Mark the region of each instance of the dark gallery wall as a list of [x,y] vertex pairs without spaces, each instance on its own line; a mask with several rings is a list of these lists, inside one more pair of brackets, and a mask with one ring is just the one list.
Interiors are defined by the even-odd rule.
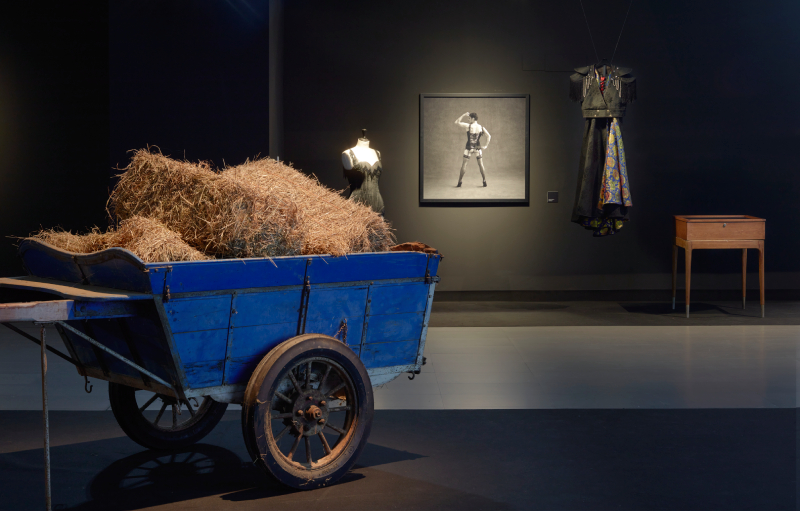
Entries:
[[[674,214],[750,214],[767,218],[767,289],[800,288],[796,253],[800,253],[800,232],[794,213],[800,185],[795,156],[800,136],[797,119],[800,42],[800,3],[787,1],[764,3],[754,10],[752,2],[715,2],[634,0],[613,62],[634,69],[640,98],[628,108],[623,130],[634,205],[630,221],[618,236],[596,239],[569,221],[576,180],[583,121],[578,106],[567,99],[570,69],[596,61],[579,1],[436,1],[336,2],[300,0],[285,3],[285,158],[330,186],[344,189],[338,154],[355,143],[361,128],[367,128],[372,145],[382,152],[384,171],[380,181],[387,214],[401,241],[421,240],[443,251],[442,290],[661,289],[670,287],[670,244]],[[419,93],[530,93],[530,207],[420,207],[418,201]],[[630,2],[626,0],[583,1],[599,57],[611,59]],[[697,288],[734,288],[739,285],[740,255],[732,250],[695,252],[693,271]],[[559,204],[546,204],[547,190],[560,191]],[[750,270],[757,268],[753,253]]]
[[[753,3],[638,0],[583,0],[599,57],[611,58],[629,4],[631,10],[613,61],[632,68],[638,80],[639,100],[630,106],[623,126],[634,205],[629,223],[618,236],[598,240],[570,222],[583,123],[578,106],[567,99],[570,69],[596,61],[579,0],[344,2],[295,0],[284,2],[283,158],[337,190],[345,187],[339,156],[366,127],[373,145],[382,152],[384,167],[381,183],[387,214],[401,241],[421,240],[444,252],[442,290],[667,289],[673,214],[743,213],[767,217],[767,288],[800,289],[800,234],[794,214],[800,183],[794,156],[800,137],[798,124],[800,69],[794,64],[800,54],[800,5],[795,0]],[[129,150],[154,144],[173,156],[231,164],[268,151],[269,14],[268,1],[117,0],[105,5],[57,2],[15,3],[0,16],[0,243],[0,276],[21,274],[10,235],[24,235],[44,225],[76,230],[106,224],[105,205],[115,166],[125,166]],[[421,207],[418,201],[419,93],[501,92],[530,94],[530,205],[526,207]],[[739,257],[735,252],[701,251],[695,255],[694,272],[697,288],[736,288]],[[560,191],[559,204],[546,204],[547,190]]]
[[209,161],[218,166],[240,163],[259,154],[266,155],[268,150],[268,3],[238,0],[226,2],[191,0],[150,1],[130,0],[110,1],[109,25],[110,115],[110,164],[125,166],[128,159],[127,151],[154,145],[173,157]]
[[4,6],[0,21],[0,276],[20,275],[22,271],[16,257],[15,241],[8,236],[25,236],[41,226],[51,227],[58,224],[69,230],[104,224],[108,182],[109,108],[108,79],[108,9],[103,5],[67,2],[57,3],[11,2]]
[[22,274],[11,235],[24,236],[42,226],[80,231],[109,224],[104,208],[117,167],[124,167],[129,159],[128,150],[152,145],[175,157],[211,161],[218,167],[268,152],[268,3],[233,0],[229,2],[182,0],[113,0],[107,4],[62,2],[15,3],[0,16],[0,237],[0,276]]

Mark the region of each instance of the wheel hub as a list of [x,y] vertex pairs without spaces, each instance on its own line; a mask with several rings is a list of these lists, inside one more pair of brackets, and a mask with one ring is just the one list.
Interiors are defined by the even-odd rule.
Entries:
[[319,420],[322,416],[322,412],[320,408],[315,405],[311,405],[306,411],[305,415],[307,420]]
[[295,426],[299,429],[302,428],[303,436],[310,436],[318,434],[324,427],[329,415],[327,403],[322,393],[315,389],[311,389],[298,396],[293,407],[293,413]]

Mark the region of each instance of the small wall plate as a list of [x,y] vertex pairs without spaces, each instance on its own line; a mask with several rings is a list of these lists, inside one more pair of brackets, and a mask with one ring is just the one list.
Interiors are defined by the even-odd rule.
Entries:
[[547,194],[547,203],[558,203],[558,191],[548,191]]

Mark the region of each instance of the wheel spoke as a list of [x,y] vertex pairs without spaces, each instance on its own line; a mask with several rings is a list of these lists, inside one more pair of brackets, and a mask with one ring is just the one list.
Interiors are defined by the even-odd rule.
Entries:
[[142,412],[148,407],[159,397],[158,394],[154,394],[143,406],[139,408],[139,411]]
[[172,406],[172,419],[173,429],[177,427],[177,411],[176,406],[174,403]]
[[328,422],[326,422],[325,425],[325,427],[327,427],[333,430],[342,435],[346,434],[346,432],[336,426],[334,426]]
[[288,397],[280,392],[276,391],[275,394],[276,396],[285,401],[291,404],[295,403]]
[[167,406],[167,402],[163,402],[162,406],[156,418],[153,422],[154,425],[158,426],[158,424],[161,418],[162,417]]
[[331,449],[322,431],[321,430],[318,434],[318,436],[322,443],[326,455],[330,455],[331,453]]
[[274,441],[277,443],[285,434],[287,432],[291,429],[292,425],[290,424],[285,427],[275,438],[274,436]]
[[192,407],[188,399],[187,398],[186,403],[187,407],[190,413],[191,417],[194,417],[195,415],[195,411]]
[[338,391],[345,387],[346,387],[346,383],[342,382],[342,383],[333,389],[327,392],[327,395],[332,397],[336,397],[332,395]]
[[287,373],[294,387],[298,394],[302,394],[303,393],[295,376],[291,370]]
[[329,413],[330,412],[335,412],[349,410],[352,408],[349,406],[338,406],[340,407],[336,407],[328,408]]
[[311,371],[312,361],[309,361],[307,365],[305,381],[305,386],[307,390],[310,388],[310,381]]
[[320,383],[318,389],[322,389],[331,371],[332,367],[331,365],[326,364],[327,369],[323,377],[320,381]]
[[271,414],[271,419],[282,419],[289,418],[293,417],[294,414],[290,413],[282,413],[278,414]]
[[287,457],[291,461],[299,445],[301,440],[303,437],[303,427],[301,424],[298,429],[298,435],[290,451],[287,456]]
[[305,438],[304,436],[305,442],[306,458],[309,465],[313,464],[313,461],[311,452],[310,437],[306,436]]

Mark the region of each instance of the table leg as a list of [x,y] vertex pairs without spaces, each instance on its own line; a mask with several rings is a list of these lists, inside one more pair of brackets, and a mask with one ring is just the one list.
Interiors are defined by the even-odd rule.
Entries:
[[746,284],[747,262],[747,250],[745,247],[742,251],[742,305],[744,310],[746,307]]
[[759,279],[760,299],[762,318],[765,316],[765,296],[764,273],[764,241],[759,241]]
[[672,251],[672,309],[674,310],[676,306],[676,293],[677,271],[678,247],[676,244],[673,244]]
[[692,249],[690,243],[685,249],[685,299],[686,317],[689,318],[690,304],[690,296],[691,274],[691,267]]

